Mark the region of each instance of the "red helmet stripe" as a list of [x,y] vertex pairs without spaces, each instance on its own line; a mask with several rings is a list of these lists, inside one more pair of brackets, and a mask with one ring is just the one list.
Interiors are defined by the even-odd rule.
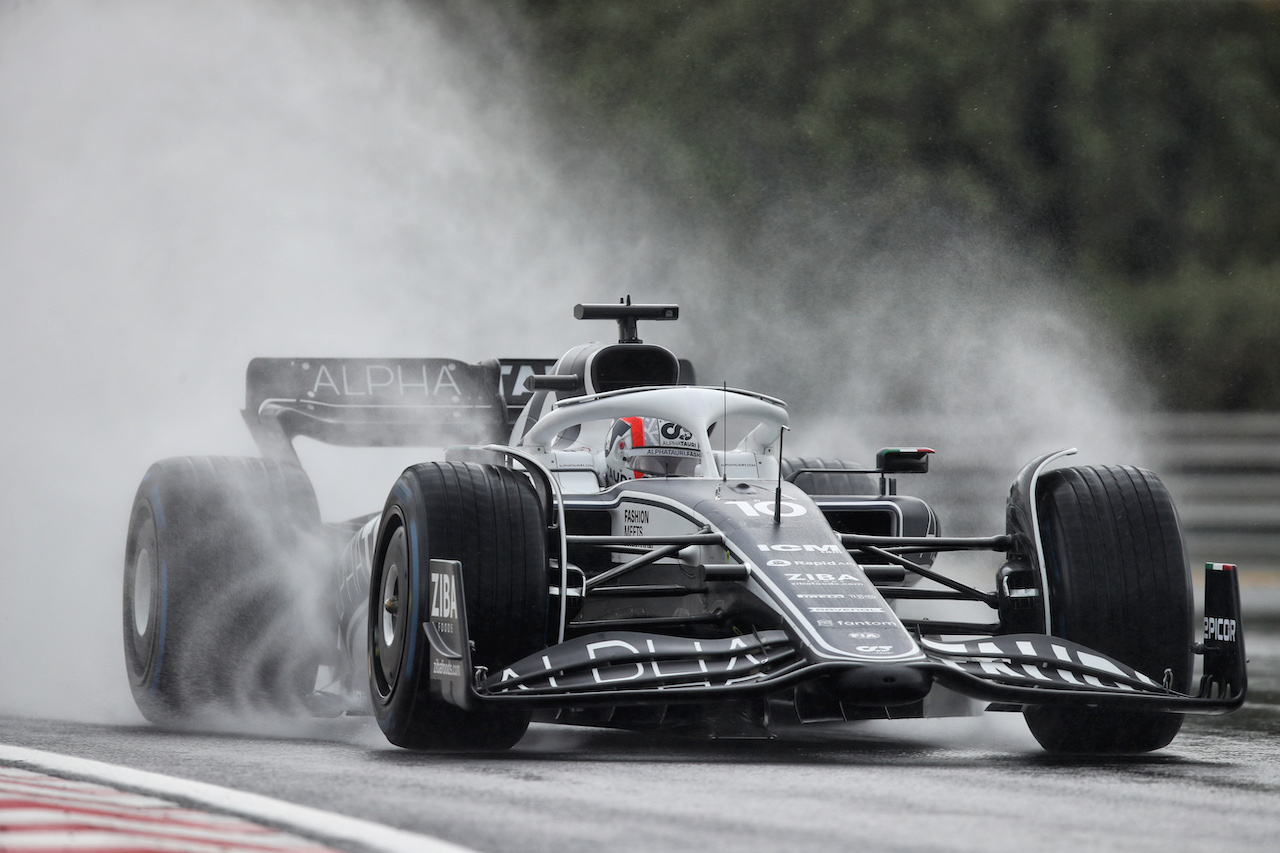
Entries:
[[[641,447],[645,447],[644,436],[643,419],[639,417],[627,417],[619,419],[630,425],[631,431],[631,444],[632,448]],[[639,479],[643,477],[643,473],[638,471],[632,471],[634,479]]]
[[646,446],[644,438],[643,419],[639,417],[629,417],[621,419],[631,425],[632,448]]

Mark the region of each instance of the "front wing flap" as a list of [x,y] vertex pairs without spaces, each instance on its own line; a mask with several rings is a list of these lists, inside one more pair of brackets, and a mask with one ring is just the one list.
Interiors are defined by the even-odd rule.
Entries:
[[922,638],[921,645],[928,656],[956,672],[1000,684],[1067,690],[1096,690],[1126,693],[1158,691],[1164,693],[1166,688],[1134,669],[1072,642],[1047,635],[1023,634],[998,636],[987,639],[963,642],[944,642]]
[[1203,656],[1203,673],[1196,696],[1173,691],[1164,677],[1159,685],[1149,676],[1097,652],[1063,639],[1044,635],[1007,635],[963,642],[921,641],[925,652],[935,663],[934,679],[961,693],[993,701],[1029,705],[1069,702],[1111,706],[1138,703],[1145,709],[1189,713],[1225,713],[1241,707],[1247,694],[1247,676],[1239,590],[1235,565],[1211,563],[1206,564],[1203,641],[1194,650]]
[[796,667],[797,653],[787,632],[780,630],[769,630],[750,635],[703,640],[630,632],[602,632],[575,638],[527,657],[480,681],[476,687],[483,694],[495,695],[517,693],[527,695],[595,693],[652,689],[673,690],[695,687],[714,688],[761,681]]
[[1238,708],[1244,701],[1243,677],[1226,679],[1240,689],[1221,690],[1208,686],[1224,683],[1220,676],[1208,676],[1198,695],[1192,696],[1177,691],[1116,660],[1066,640],[1046,635],[1022,634],[962,642],[921,641],[936,681],[965,695],[994,702],[1022,705],[1042,705],[1068,703],[1107,706],[1141,707],[1145,710],[1191,713],[1224,713]]

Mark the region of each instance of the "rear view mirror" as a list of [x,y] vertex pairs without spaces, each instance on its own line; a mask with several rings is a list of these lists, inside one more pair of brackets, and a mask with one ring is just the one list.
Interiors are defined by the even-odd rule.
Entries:
[[876,462],[876,468],[884,474],[919,473],[927,473],[929,466],[929,456],[936,451],[928,448],[884,448],[877,453]]

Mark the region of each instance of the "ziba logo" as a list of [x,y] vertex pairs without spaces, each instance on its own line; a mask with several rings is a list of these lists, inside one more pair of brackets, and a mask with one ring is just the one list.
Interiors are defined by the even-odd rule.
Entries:
[[456,591],[451,574],[432,572],[431,577],[432,593],[431,618],[458,619],[458,604],[456,596]]
[[813,573],[787,572],[786,579],[790,582],[811,582],[833,584],[841,584],[852,583],[860,586],[860,580],[850,573],[835,574],[831,573]]

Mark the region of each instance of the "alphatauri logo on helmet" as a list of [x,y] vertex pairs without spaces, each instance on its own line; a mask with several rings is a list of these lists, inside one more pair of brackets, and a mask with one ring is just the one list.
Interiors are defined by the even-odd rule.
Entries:
[[666,421],[668,422],[662,422],[659,431],[661,436],[668,441],[675,441],[686,442],[691,441],[693,437],[690,431],[677,423]]

